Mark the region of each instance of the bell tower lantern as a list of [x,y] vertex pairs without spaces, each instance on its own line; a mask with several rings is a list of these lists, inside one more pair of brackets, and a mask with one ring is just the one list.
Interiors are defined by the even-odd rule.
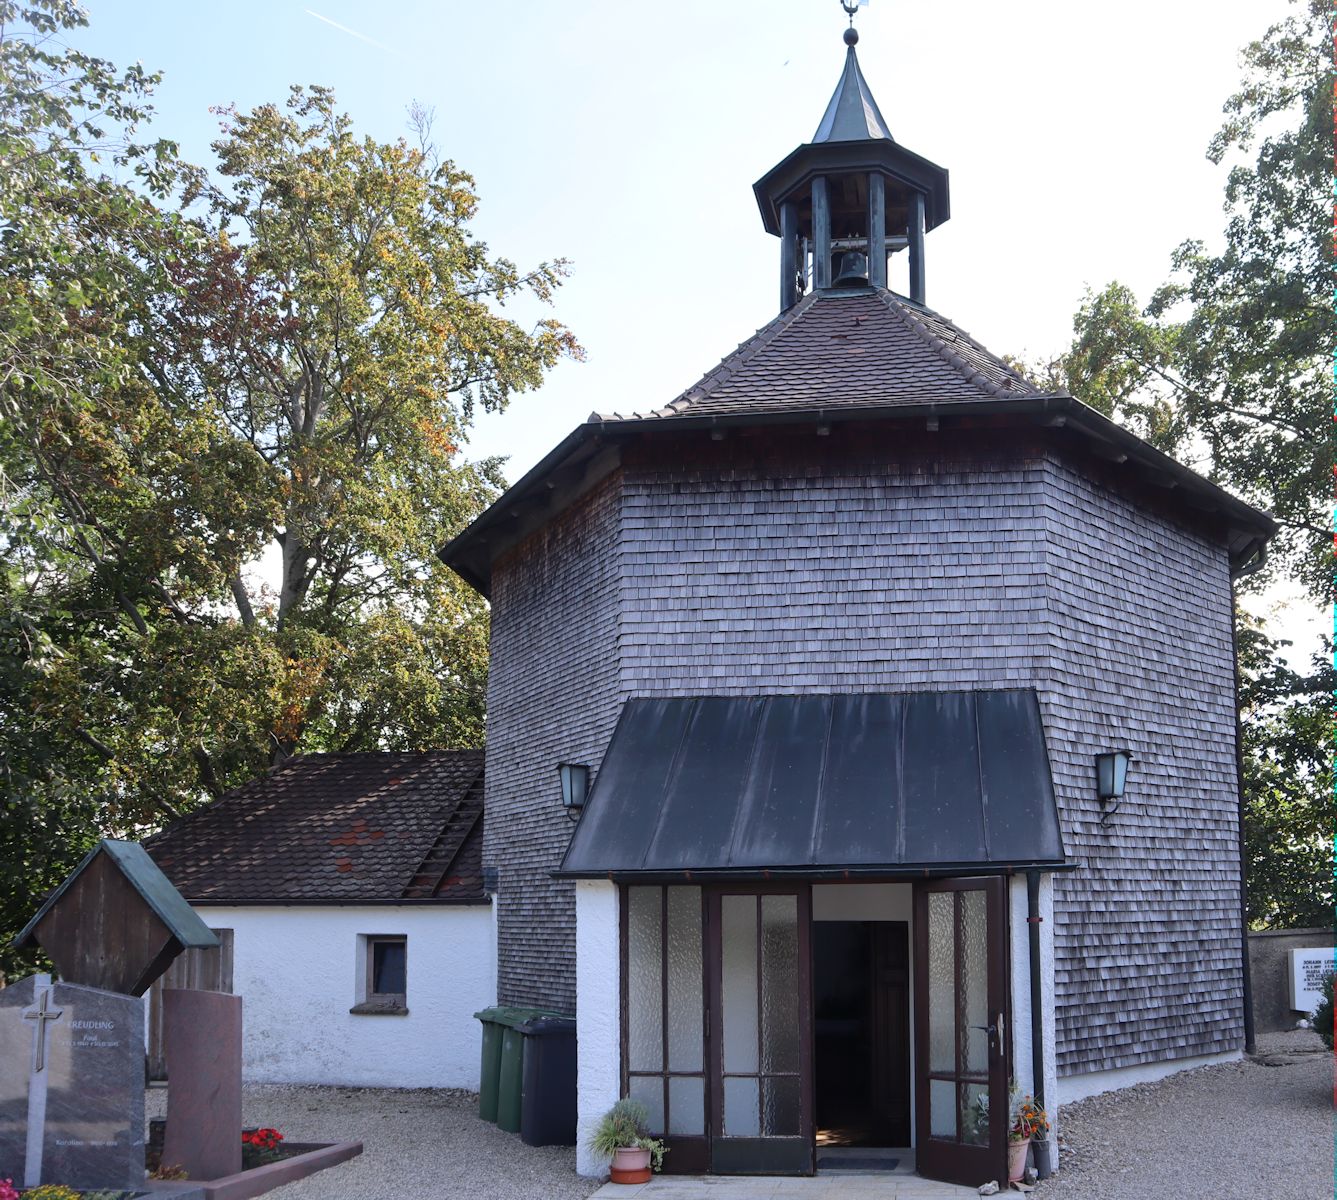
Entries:
[[851,21],[843,36],[847,46],[845,67],[812,141],[797,148],[753,185],[766,230],[781,239],[780,311],[790,308],[810,286],[817,289],[854,286],[887,287],[889,254],[905,249],[909,254],[910,299],[925,303],[924,233],[949,219],[948,171],[896,143],[859,67],[855,46],[860,38],[852,22],[858,4],[841,2]]

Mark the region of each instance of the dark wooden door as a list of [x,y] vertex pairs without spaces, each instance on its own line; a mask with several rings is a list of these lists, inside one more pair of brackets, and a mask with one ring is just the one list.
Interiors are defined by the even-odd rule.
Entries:
[[810,949],[810,893],[808,888],[734,889],[721,886],[708,894],[707,944],[709,1033],[708,1067],[711,1102],[710,1154],[712,1171],[721,1174],[812,1174],[814,1163]]
[[220,943],[217,948],[186,949],[173,963],[166,973],[153,983],[149,992],[148,1075],[151,1080],[162,1081],[168,1078],[164,1049],[162,1010],[162,989],[167,988],[185,988],[231,993],[233,989],[233,929],[214,929]]
[[1008,1089],[1007,935],[1004,878],[944,880],[919,884],[915,895],[916,1055],[917,1168],[921,1176],[971,1186],[1006,1180]]
[[878,1139],[874,1144],[905,1147],[910,1145],[910,1073],[909,970],[908,928],[905,922],[870,922],[872,994],[872,1107]]

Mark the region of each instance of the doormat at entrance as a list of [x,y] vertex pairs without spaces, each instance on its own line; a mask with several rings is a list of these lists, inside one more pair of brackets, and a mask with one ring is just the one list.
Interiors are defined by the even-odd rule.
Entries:
[[867,1172],[872,1171],[893,1171],[900,1161],[896,1158],[872,1157],[818,1156],[816,1167],[820,1170],[841,1170]]

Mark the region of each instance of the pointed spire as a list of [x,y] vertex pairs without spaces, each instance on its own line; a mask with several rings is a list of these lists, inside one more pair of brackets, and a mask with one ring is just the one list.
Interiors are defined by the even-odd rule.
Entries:
[[846,29],[845,38],[848,48],[844,71],[822,119],[812,139],[813,143],[878,139],[894,140],[858,64],[855,45],[858,39],[857,31],[852,28]]

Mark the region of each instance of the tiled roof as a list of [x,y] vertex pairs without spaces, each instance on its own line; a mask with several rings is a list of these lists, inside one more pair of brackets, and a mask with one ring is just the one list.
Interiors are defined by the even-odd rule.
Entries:
[[[1041,392],[946,318],[889,290],[870,288],[813,292],[759,331],[696,384],[665,407],[633,418],[732,416],[826,408],[883,407],[929,403],[955,404],[1039,396]],[[629,419],[614,413],[603,420]]]
[[482,900],[481,857],[484,755],[482,749],[415,753],[316,754],[297,758],[180,820],[143,844],[174,885],[192,902],[334,901],[345,902],[413,899]]

